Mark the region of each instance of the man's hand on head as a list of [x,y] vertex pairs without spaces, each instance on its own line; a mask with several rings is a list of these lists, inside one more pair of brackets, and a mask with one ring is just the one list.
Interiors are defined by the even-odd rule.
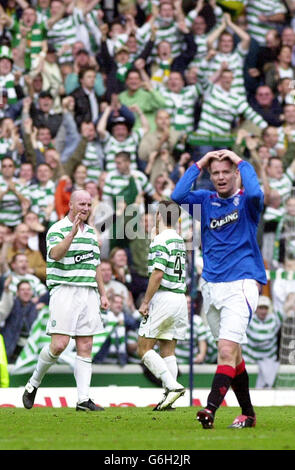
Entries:
[[230,150],[225,149],[219,151],[219,158],[222,160],[226,158],[228,158],[236,165],[238,165],[242,160],[236,153]]
[[220,151],[213,151],[206,153],[197,163],[198,167],[201,169],[208,167],[209,163],[212,158],[216,159],[220,159]]

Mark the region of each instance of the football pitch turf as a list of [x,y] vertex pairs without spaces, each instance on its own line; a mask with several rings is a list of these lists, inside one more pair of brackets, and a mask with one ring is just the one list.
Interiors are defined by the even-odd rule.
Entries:
[[238,408],[230,407],[221,407],[216,414],[215,429],[204,430],[196,419],[196,413],[199,407],[191,407],[179,408],[171,412],[153,412],[151,408],[107,408],[101,412],[77,412],[72,408],[34,408],[30,410],[19,408],[0,408],[0,450],[163,450],[295,450],[295,407],[284,407],[262,407],[256,408],[257,424],[255,428],[240,429],[228,429],[227,427],[240,412]]

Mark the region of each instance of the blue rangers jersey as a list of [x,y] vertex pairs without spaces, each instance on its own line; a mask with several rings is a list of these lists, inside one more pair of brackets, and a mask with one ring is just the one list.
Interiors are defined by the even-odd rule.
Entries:
[[204,190],[191,191],[192,185],[201,172],[196,164],[190,167],[176,185],[171,197],[194,217],[194,205],[201,204],[201,238],[204,266],[202,276],[207,282],[227,282],[245,279],[254,279],[264,285],[267,281],[263,259],[257,241],[257,229],[261,212],[263,208],[263,194],[260,188],[256,173],[252,165],[245,161],[241,161],[238,166],[242,181],[243,188],[229,198],[222,198],[215,192]]

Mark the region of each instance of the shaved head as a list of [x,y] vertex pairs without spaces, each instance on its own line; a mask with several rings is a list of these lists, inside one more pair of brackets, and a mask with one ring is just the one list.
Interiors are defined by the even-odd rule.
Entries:
[[82,189],[78,189],[78,190],[73,191],[71,195],[70,202],[70,203],[74,203],[78,200],[82,198],[87,197],[91,199],[91,197],[88,191]]
[[92,204],[92,200],[90,195],[88,191],[84,190],[77,190],[72,193],[69,204],[70,211],[69,212],[69,217],[72,222],[76,216],[79,215],[81,219],[81,221],[86,222],[90,214]]

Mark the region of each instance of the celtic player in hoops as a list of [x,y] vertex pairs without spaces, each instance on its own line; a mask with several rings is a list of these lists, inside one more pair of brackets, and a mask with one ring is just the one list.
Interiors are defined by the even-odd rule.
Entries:
[[[186,288],[186,275],[185,270],[186,254],[184,241],[175,229],[180,217],[179,207],[173,201],[160,201],[156,217],[156,235],[150,246],[149,257],[149,283],[139,310],[143,318],[139,328],[138,351],[143,363],[155,376],[161,380],[165,391],[163,398],[153,410],[158,411],[170,409],[172,404],[185,393],[184,387],[177,382],[178,369],[175,354],[175,348],[177,340],[184,340],[188,323],[187,301],[185,296]],[[160,348],[160,355],[153,348],[157,342]]]
[[89,392],[92,370],[92,348],[93,336],[103,330],[103,325],[100,315],[100,308],[107,309],[108,303],[100,271],[100,254],[96,236],[92,227],[86,224],[91,208],[91,198],[88,192],[83,190],[77,190],[72,193],[69,206],[68,216],[54,224],[47,233],[47,285],[50,290],[50,316],[47,327],[47,332],[51,337],[50,345],[45,345],[39,356],[37,366],[25,388],[23,399],[24,406],[29,409],[33,406],[38,387],[47,371],[58,359],[67,346],[71,337],[75,338],[77,355],[76,356],[74,373],[77,385],[78,399],[76,411],[98,411],[104,409],[96,405],[89,397]]

